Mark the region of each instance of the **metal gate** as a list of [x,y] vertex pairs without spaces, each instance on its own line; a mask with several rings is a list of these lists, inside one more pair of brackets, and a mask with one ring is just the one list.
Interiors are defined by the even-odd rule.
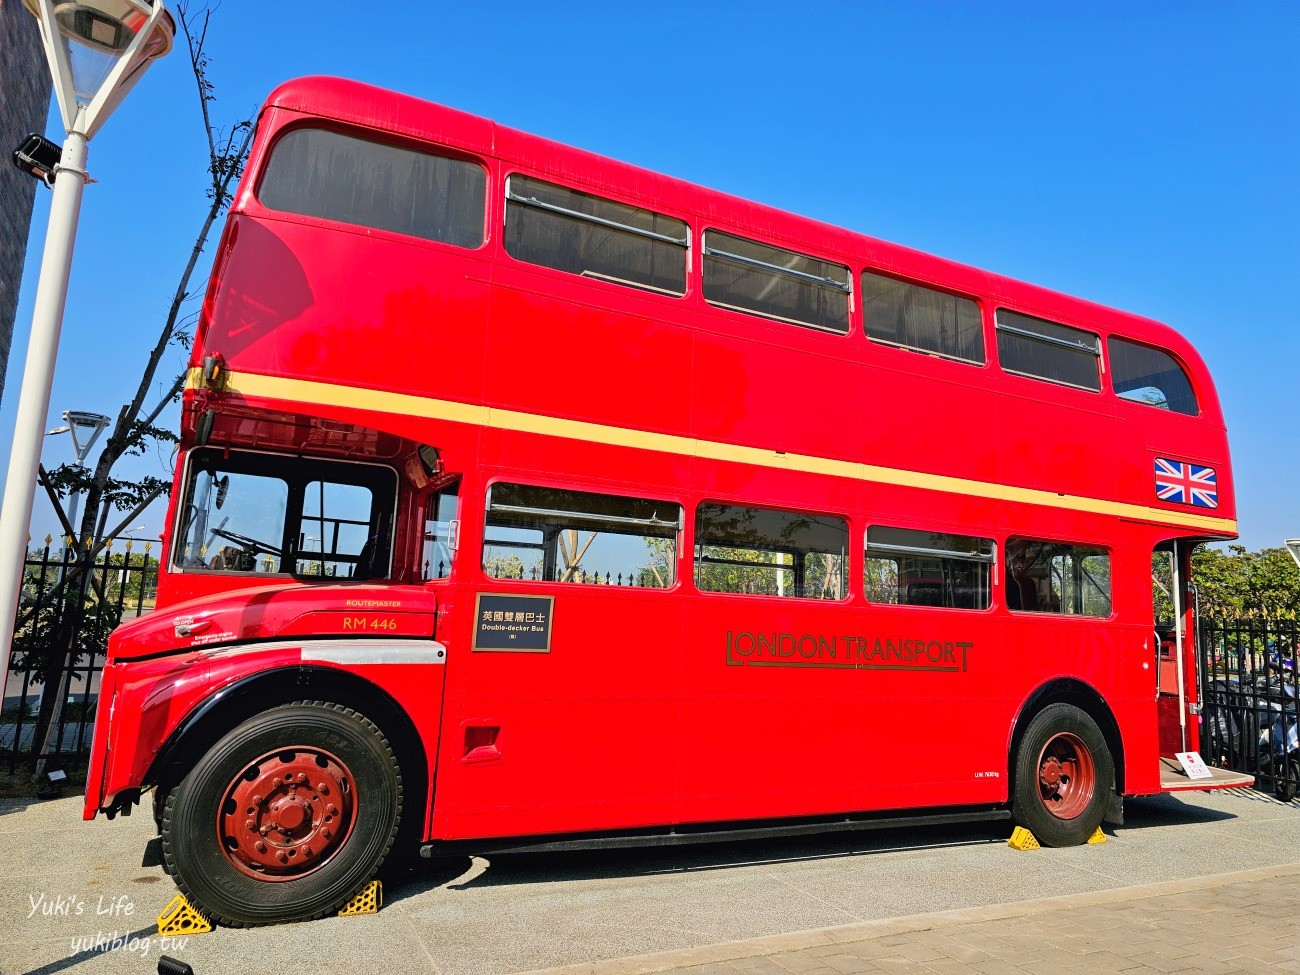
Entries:
[[1242,620],[1202,620],[1199,643],[1202,714],[1201,754],[1209,764],[1255,775],[1256,787],[1286,801],[1294,801],[1300,781],[1300,744],[1297,739],[1300,680],[1296,665],[1300,627],[1295,620],[1246,619]]

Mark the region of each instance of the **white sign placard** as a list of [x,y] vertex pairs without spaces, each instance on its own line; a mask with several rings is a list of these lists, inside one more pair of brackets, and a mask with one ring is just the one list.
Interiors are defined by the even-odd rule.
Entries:
[[1212,772],[1206,765],[1198,752],[1180,752],[1175,755],[1190,779],[1204,779],[1212,777]]

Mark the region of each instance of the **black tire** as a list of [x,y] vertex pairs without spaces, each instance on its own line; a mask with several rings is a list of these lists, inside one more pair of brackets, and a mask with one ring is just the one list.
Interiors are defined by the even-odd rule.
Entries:
[[[376,874],[393,844],[401,820],[402,778],[391,747],[378,727],[362,715],[335,703],[303,701],[281,706],[249,718],[220,739],[166,797],[162,827],[163,854],[167,870],[191,903],[213,922],[234,928],[312,919],[336,912]],[[230,790],[251,777],[247,773],[272,756],[295,753],[332,755],[351,777],[349,826],[342,839],[334,838],[325,861],[300,874],[274,881],[257,877],[223,846],[220,823],[231,820]]]
[[[1015,761],[1012,813],[1016,822],[1032,832],[1043,846],[1057,847],[1078,845],[1087,841],[1101,824],[1115,780],[1113,760],[1103,735],[1097,725],[1087,713],[1070,704],[1056,703],[1046,707],[1031,720],[1020,742]],[[1054,754],[1062,752],[1075,755],[1073,762],[1051,764]],[[1061,775],[1063,768],[1074,768],[1079,774]],[[1057,776],[1057,782],[1049,786],[1042,780]]]

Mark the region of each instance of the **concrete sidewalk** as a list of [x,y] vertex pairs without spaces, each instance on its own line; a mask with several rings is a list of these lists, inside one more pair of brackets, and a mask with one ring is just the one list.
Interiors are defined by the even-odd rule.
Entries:
[[[1126,803],[1126,823],[1099,845],[1020,852],[1007,847],[1008,823],[908,828],[667,849],[423,861],[411,856],[406,880],[385,886],[385,908],[375,915],[252,929],[228,929],[168,941],[159,936],[153,920],[176,892],[158,864],[152,819],[144,809],[129,819],[82,823],[77,795],[45,803],[0,798],[0,974],[9,975],[141,975],[155,970],[160,952],[181,958],[200,975],[274,975],[288,967],[410,975],[513,975],[560,966],[588,965],[587,972],[684,969],[776,975],[802,966],[819,971],[958,971],[947,960],[984,975],[1017,970],[1015,959],[1037,970],[1066,969],[1118,945],[1147,946],[1165,965],[1231,951],[1249,958],[1242,943],[1218,940],[1219,921],[1205,912],[1237,896],[1219,875],[1235,870],[1261,881],[1285,876],[1279,890],[1259,888],[1260,907],[1236,908],[1253,950],[1275,952],[1289,964],[1299,922],[1274,931],[1276,917],[1299,918],[1291,889],[1300,885],[1300,809],[1254,792],[1151,797]],[[1182,921],[1144,902],[1147,897],[1163,898],[1193,918],[1188,931],[1163,925]],[[1107,914],[1125,903],[1138,913]],[[1265,958],[1239,966],[1263,971]],[[1001,951],[1019,951],[1000,967]],[[1190,953],[1174,959],[1175,943]]]
[[792,975],[862,975],[912,973],[919,975],[1019,975],[1049,971],[1066,975],[1212,973],[1300,972],[1300,863],[1191,879],[855,924],[621,959],[544,970],[547,975]]

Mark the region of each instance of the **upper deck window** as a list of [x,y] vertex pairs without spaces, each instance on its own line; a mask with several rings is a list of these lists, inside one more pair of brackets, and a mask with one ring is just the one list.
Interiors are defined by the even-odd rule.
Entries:
[[870,272],[865,270],[862,275],[862,294],[863,312],[867,334],[873,340],[906,348],[940,355],[982,365],[986,360],[980,308],[974,301]]
[[999,308],[997,315],[998,352],[1002,367],[1010,372],[1095,391],[1100,391],[1100,338],[1094,333]]
[[588,277],[675,295],[685,293],[689,226],[682,220],[514,173],[508,178],[505,245],[507,253],[519,260]]
[[1199,408],[1188,377],[1176,360],[1166,352],[1116,337],[1111,337],[1108,342],[1114,391],[1122,398],[1189,415],[1197,415]]
[[324,129],[302,128],[289,131],[275,144],[258,192],[259,199],[268,208],[389,231],[468,248],[478,248],[484,241],[486,178],[484,170],[475,163],[367,140]]
[[704,238],[703,291],[706,300],[715,305],[841,334],[848,332],[850,281],[849,269],[841,265],[715,231],[706,231]]

